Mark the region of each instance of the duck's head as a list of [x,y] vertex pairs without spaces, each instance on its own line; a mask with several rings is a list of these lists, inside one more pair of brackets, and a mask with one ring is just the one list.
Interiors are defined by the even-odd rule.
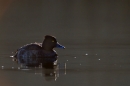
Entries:
[[52,50],[54,48],[58,48],[65,49],[65,47],[58,43],[55,37],[50,35],[46,35],[44,40],[42,44],[42,48],[45,50]]

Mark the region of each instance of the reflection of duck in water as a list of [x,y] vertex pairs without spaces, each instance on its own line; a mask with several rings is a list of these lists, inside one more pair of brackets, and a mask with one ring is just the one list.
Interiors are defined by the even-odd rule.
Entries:
[[36,68],[35,69],[35,73],[36,75],[39,74],[44,77],[46,81],[50,81],[55,80],[56,81],[57,80],[59,76],[64,75],[66,75],[66,63],[62,64],[62,69],[61,66],[60,68],[61,64],[58,64],[53,67],[55,68],[49,68],[45,69],[47,68],[42,68],[42,70],[40,70]]
[[59,76],[59,66],[58,65],[53,67],[55,68],[53,69],[46,69],[46,68],[42,70],[42,72],[44,75],[46,81],[50,81],[55,80],[56,81]]
[[44,40],[42,44],[38,43],[34,43],[26,45],[17,50],[16,54],[13,56],[15,61],[17,61],[17,62],[26,66],[39,66],[40,64],[41,62],[42,64],[42,66],[45,67],[52,67],[52,66],[57,64],[57,54],[55,50],[52,49],[55,48],[60,48],[65,49],[65,47],[59,44],[54,36],[46,35]]

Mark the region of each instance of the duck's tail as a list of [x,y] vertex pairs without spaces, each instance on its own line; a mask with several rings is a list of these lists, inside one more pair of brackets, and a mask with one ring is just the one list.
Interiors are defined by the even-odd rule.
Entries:
[[17,57],[17,51],[15,52],[11,52],[16,54],[11,56],[9,57],[15,58],[13,57]]
[[9,56],[12,58],[14,58],[14,55],[11,55],[13,56]]
[[16,54],[13,55],[9,57],[13,58],[12,59],[12,61],[17,61],[15,62],[19,61],[17,59],[17,51],[15,52],[11,52]]

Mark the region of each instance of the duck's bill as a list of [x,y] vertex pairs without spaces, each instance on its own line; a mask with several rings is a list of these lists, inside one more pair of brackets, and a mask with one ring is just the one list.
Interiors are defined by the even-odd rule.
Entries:
[[57,42],[56,48],[59,48],[64,49],[66,48]]

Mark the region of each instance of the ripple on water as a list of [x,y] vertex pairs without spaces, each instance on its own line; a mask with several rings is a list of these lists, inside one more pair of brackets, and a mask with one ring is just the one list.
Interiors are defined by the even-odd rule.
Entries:
[[89,55],[87,53],[84,55]]

